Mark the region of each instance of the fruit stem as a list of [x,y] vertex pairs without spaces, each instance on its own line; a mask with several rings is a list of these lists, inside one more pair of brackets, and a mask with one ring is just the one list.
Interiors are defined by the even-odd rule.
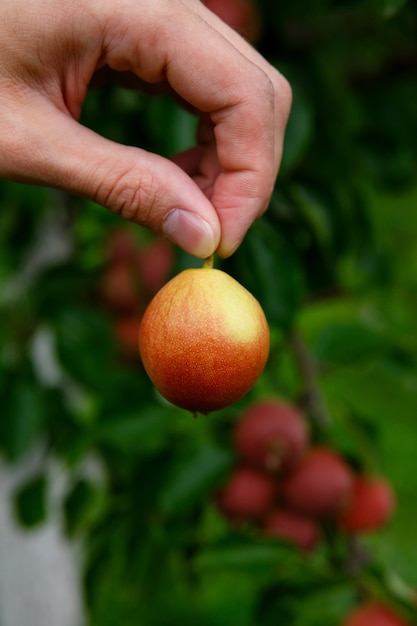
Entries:
[[212,254],[204,260],[203,267],[204,268],[213,268],[214,262],[214,254]]

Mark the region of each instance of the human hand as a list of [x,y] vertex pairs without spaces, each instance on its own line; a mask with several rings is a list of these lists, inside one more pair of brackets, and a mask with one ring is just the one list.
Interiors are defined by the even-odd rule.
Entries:
[[[237,248],[253,221],[264,212],[270,199],[281,159],[283,138],[291,102],[291,92],[286,80],[248,44],[197,0],[74,0],[70,3],[51,0],[14,0],[0,5],[1,40],[0,45],[0,176],[12,180],[55,187],[86,197],[135,222],[162,234],[195,256],[206,257],[216,251],[221,256],[227,257]],[[96,73],[105,69],[161,89],[168,89],[201,116],[196,146],[169,160],[135,147],[123,146],[102,137],[77,122],[88,87]]]

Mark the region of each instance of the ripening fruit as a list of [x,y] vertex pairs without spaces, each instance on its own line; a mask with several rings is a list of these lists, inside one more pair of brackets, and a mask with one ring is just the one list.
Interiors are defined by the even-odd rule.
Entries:
[[164,239],[156,239],[145,249],[140,251],[137,261],[139,273],[143,284],[149,296],[153,296],[162,286],[167,280],[172,269],[174,260],[173,247],[171,243]]
[[317,447],[309,450],[303,460],[283,482],[282,487],[282,493],[285,500],[291,507],[308,514],[326,517],[331,517],[341,510],[350,499],[353,487],[353,474],[346,462],[333,450],[323,447]]
[[269,513],[261,527],[264,535],[284,540],[294,545],[304,551],[310,551],[314,549],[319,542],[321,537],[321,529],[316,519],[301,513],[288,509],[274,509]]
[[115,337],[123,351],[126,355],[137,358],[138,350],[137,345],[140,322],[140,319],[138,315],[127,315],[117,316],[114,321],[114,333]]
[[361,476],[357,476],[354,481],[352,496],[349,502],[342,512],[339,518],[339,522],[342,528],[349,532],[354,533],[370,531],[376,530],[382,527],[391,517],[394,512],[396,504],[393,490],[389,482],[381,477]]
[[407,626],[407,622],[396,615],[388,608],[376,603],[367,603],[353,610],[343,622],[343,626]]
[[137,281],[135,273],[130,265],[124,262],[111,263],[105,270],[100,283],[100,295],[104,303],[109,310],[116,312],[132,313],[140,308],[140,296]]
[[270,477],[252,468],[242,466],[235,469],[230,476],[225,486],[222,488],[217,497],[217,505],[222,514],[230,520],[235,522],[252,521],[265,516],[272,506],[274,501],[276,489],[275,485]]
[[143,364],[153,384],[166,399],[176,405],[195,413],[206,413],[228,406],[240,399],[249,391],[263,371],[269,352],[269,328],[263,311],[257,300],[239,283],[223,271],[209,267],[184,270],[168,282],[156,295],[149,304],[142,318],[139,335],[139,348]]
[[114,264],[123,263],[128,264],[134,262],[137,254],[137,248],[136,243],[132,234],[130,231],[124,228],[120,228],[112,231],[107,242],[106,257],[110,264]]
[[303,416],[296,406],[280,400],[270,400],[257,403],[247,409],[243,414],[237,424],[234,435],[234,441],[236,449],[242,458],[247,462],[261,469],[273,472],[281,472],[295,465],[306,451],[309,441],[309,431],[307,423]]

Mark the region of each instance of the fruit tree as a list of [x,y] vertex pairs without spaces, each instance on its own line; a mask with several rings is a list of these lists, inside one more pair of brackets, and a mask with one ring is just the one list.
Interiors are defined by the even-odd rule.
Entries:
[[[18,469],[35,450],[42,451],[32,475],[18,484],[12,495],[15,522],[28,530],[39,527],[58,506],[64,534],[82,550],[81,564],[87,626],[198,624],[202,626],[336,626],[417,625],[416,459],[417,445],[417,107],[417,4],[409,0],[293,2],[270,0],[204,0],[208,7],[242,33],[288,78],[294,92],[280,173],[267,212],[253,224],[239,249],[228,259],[215,258],[213,269],[147,231],[83,199],[47,189],[0,181],[0,460]],[[90,92],[80,117],[83,123],[106,137],[168,156],[193,145],[197,121],[168,96],[153,96],[106,85]],[[54,478],[51,463],[65,476],[65,495],[51,503]]]

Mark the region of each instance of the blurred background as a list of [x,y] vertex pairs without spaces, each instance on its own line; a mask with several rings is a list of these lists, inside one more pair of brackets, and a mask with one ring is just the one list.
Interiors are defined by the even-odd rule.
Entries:
[[[417,624],[416,460],[417,390],[417,4],[403,0],[301,0],[291,3],[268,0],[207,0],[206,4],[250,40],[291,82],[294,98],[282,165],[268,213],[252,227],[240,249],[229,259],[215,264],[233,275],[261,301],[271,328],[271,355],[261,379],[245,398],[230,408],[195,419],[160,398],[142,369],[136,345],[138,323],[146,304],[168,277],[201,262],[87,201],[52,190],[0,182],[0,626],[53,624],[57,626],[183,625],[220,626],[270,626],[281,622],[293,626],[335,626],[364,601],[378,602],[396,612],[406,624]],[[236,524],[218,508],[217,495],[238,462],[232,434],[242,412],[267,398],[283,399],[298,407],[310,425],[312,443],[336,450],[355,471],[383,476],[395,492],[395,508],[386,524],[360,536],[348,536],[333,524],[325,526],[321,540],[307,553],[283,537],[267,537],[250,523]],[[193,144],[196,120],[165,97],[154,98],[108,86],[88,94],[81,122],[110,138],[168,156]]]

